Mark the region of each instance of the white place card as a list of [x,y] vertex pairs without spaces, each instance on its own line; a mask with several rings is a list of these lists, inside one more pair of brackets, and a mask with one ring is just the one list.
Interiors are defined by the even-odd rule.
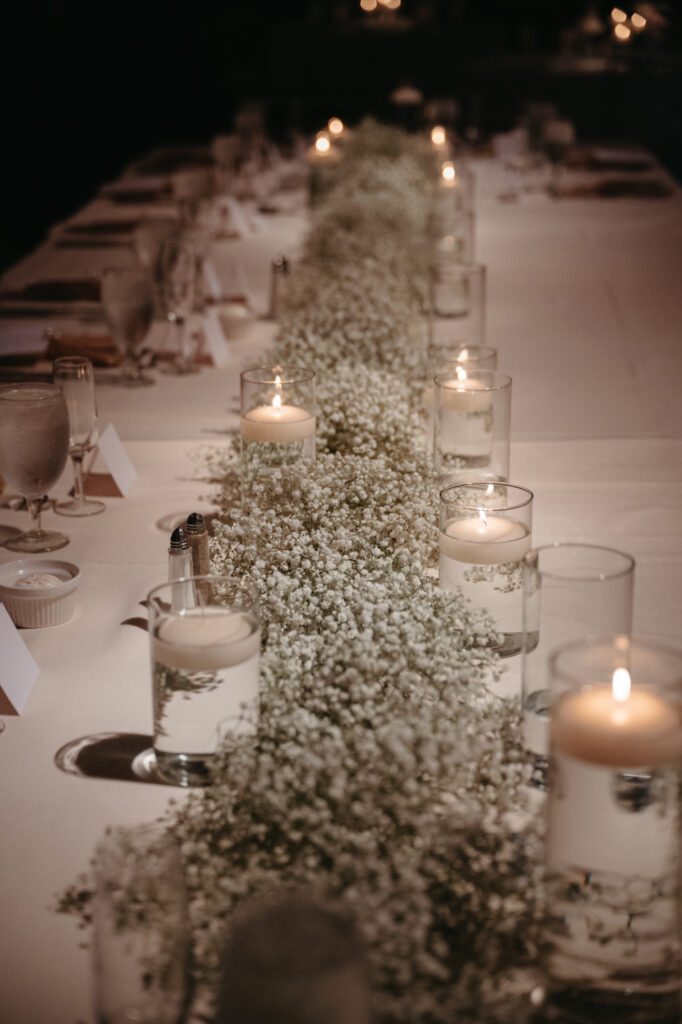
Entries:
[[230,356],[229,350],[219,318],[218,310],[208,308],[205,313],[203,320],[204,348],[214,366],[223,367],[228,363]]
[[204,285],[213,301],[220,301],[223,294],[223,289],[218,274],[214,265],[210,258],[205,258],[202,267],[204,281]]
[[226,197],[226,203],[229,210],[232,228],[240,237],[245,238],[251,234],[251,228],[244,210],[241,203],[234,196]]
[[122,496],[125,496],[136,478],[136,471],[112,423],[110,423],[100,436],[98,443],[99,452],[103,458],[112,477]]
[[0,650],[2,654],[0,661],[0,714],[15,715],[21,714],[27,702],[40,670],[4,606],[0,602]]

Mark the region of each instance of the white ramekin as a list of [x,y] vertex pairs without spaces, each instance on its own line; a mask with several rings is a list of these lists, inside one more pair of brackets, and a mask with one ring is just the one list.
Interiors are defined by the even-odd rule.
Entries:
[[[39,628],[57,625],[69,621],[74,611],[80,571],[75,564],[45,557],[24,558],[0,566],[0,599],[16,626],[28,628]],[[15,586],[18,580],[33,573],[50,573],[64,581],[49,587],[25,588]]]

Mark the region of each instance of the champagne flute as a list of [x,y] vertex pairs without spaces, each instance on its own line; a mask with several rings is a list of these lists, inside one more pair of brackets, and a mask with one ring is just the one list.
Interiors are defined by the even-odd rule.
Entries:
[[62,387],[68,410],[70,434],[69,439],[69,454],[73,464],[75,481],[73,498],[56,504],[55,513],[68,516],[90,516],[104,511],[106,507],[103,502],[86,498],[83,489],[83,463],[85,455],[94,448],[98,435],[97,413],[95,399],[93,365],[87,357],[67,357],[55,359],[53,374],[54,382]]
[[65,466],[69,447],[69,421],[67,407],[62,388],[54,384],[44,383],[19,383],[0,386],[0,471],[7,481],[27,499],[30,516],[30,526],[28,531],[5,542],[5,547],[13,551],[33,553],[57,550],[69,543],[69,537],[57,531],[44,531],[41,527],[41,505],[44,494],[59,478]]
[[137,350],[147,334],[153,319],[154,301],[152,284],[149,272],[138,268],[128,269],[112,268],[104,271],[101,288],[101,299],[105,317],[117,345],[124,355],[120,382],[128,386],[140,386],[153,384],[154,380],[142,372]]
[[181,374],[197,372],[197,368],[191,365],[186,328],[186,320],[194,307],[197,278],[197,252],[195,246],[181,238],[170,238],[163,242],[161,249],[161,262],[163,279],[162,290],[164,304],[167,318],[173,329],[176,337],[175,348],[177,354],[169,372]]

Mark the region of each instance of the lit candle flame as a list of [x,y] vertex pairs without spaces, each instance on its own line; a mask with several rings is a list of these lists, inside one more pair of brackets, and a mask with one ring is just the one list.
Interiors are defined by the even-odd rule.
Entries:
[[278,373],[275,378],[275,385],[278,391],[281,390],[281,378]]
[[627,14],[622,10],[616,7],[614,7],[611,12],[611,18],[613,22],[618,23],[624,23],[627,19]]
[[445,144],[446,140],[446,134],[445,129],[441,126],[434,126],[431,131],[431,140],[434,145],[441,146]]
[[467,371],[462,366],[458,365],[456,368],[456,373],[458,381],[461,382],[466,381],[468,378]]
[[469,357],[468,349],[465,348],[460,351],[458,358],[460,362],[466,362]]
[[328,128],[331,134],[337,136],[341,134],[344,129],[344,125],[341,119],[337,117],[332,117],[328,122]]
[[615,25],[614,30],[614,35],[618,40],[623,42],[628,40],[631,36],[631,32],[630,28],[626,25],[620,23]]
[[624,668],[619,668],[614,671],[612,681],[612,692],[614,700],[618,702],[625,702],[629,696],[631,688],[631,679],[628,670]]
[[444,181],[448,183],[454,183],[456,177],[456,173],[454,165],[450,162],[443,163],[441,174]]
[[315,144],[315,148],[318,153],[328,153],[331,147],[331,143],[329,139],[326,135],[319,135],[316,140]]
[[273,399],[272,406],[274,411],[276,415],[281,413],[281,396],[278,394],[276,394]]
[[646,26],[647,22],[646,18],[638,12],[632,14],[630,21],[633,28],[638,31],[643,29]]
[[488,523],[486,510],[484,508],[480,507],[477,509],[479,517],[479,529],[481,532],[487,528]]

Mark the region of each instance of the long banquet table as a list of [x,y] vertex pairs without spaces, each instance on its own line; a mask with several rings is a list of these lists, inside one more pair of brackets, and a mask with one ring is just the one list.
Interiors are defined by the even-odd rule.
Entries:
[[[552,199],[545,195],[525,196],[519,203],[500,203],[498,193],[503,169],[491,159],[477,163],[477,258],[488,266],[488,343],[498,346],[500,368],[513,376],[511,481],[529,486],[535,492],[534,543],[569,540],[606,544],[632,553],[636,559],[635,630],[659,639],[679,643],[682,618],[682,345],[682,194],[675,186],[670,198]],[[229,364],[186,377],[158,376],[154,388],[126,389],[98,381],[100,424],[114,423],[138,474],[126,498],[107,499],[106,513],[89,519],[45,519],[71,535],[71,543],[56,556],[78,563],[82,573],[75,616],[67,625],[21,632],[41,671],[23,715],[7,719],[0,740],[3,833],[1,847],[3,948],[0,957],[0,1021],[10,1024],[73,1024],[92,1020],[89,957],[74,919],[54,913],[55,896],[77,877],[107,825],[139,823],[158,816],[176,792],[156,784],[76,776],[57,767],[54,754],[75,740],[107,733],[150,734],[151,704],[146,635],[122,620],[142,613],[138,601],[166,575],[168,535],[155,525],[162,516],[212,506],[200,454],[228,442],[228,432],[237,426],[238,371],[257,360],[274,335],[275,325],[263,319],[230,346]],[[271,258],[280,252],[293,253],[305,230],[305,212],[270,216],[262,231],[244,239],[215,244],[214,262],[241,260],[261,310],[266,309]],[[133,259],[128,249],[61,249],[51,239],[7,274],[2,284],[12,288],[47,277],[77,276]],[[22,527],[27,514],[0,508],[0,527]],[[108,201],[98,198],[77,215],[87,217],[109,211]],[[64,495],[72,480],[69,466],[52,496]],[[512,670],[502,682],[503,692],[513,692],[519,676]],[[0,547],[0,564],[17,557]]]

